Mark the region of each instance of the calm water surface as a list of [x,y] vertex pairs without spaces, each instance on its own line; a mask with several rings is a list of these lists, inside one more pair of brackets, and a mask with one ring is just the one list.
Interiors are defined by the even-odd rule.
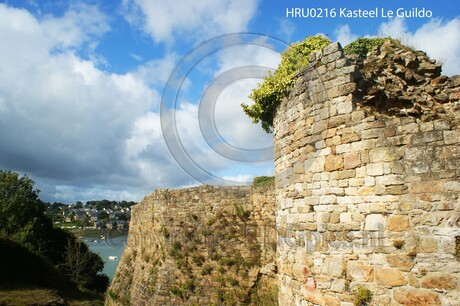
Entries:
[[[124,249],[125,248],[127,236],[120,236],[114,238],[108,237],[105,239],[83,237],[82,239],[88,246],[91,250],[100,255],[104,262],[104,267],[103,272],[112,280]],[[109,260],[109,256],[115,256],[119,258],[116,260]]]

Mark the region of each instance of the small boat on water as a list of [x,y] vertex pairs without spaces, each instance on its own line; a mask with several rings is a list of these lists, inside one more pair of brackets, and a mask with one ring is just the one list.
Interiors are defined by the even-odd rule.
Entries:
[[117,256],[108,256],[109,260],[115,261],[119,259],[118,258]]

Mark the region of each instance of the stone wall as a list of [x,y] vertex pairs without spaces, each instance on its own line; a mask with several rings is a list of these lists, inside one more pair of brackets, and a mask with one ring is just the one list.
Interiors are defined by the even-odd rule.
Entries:
[[340,45],[335,43],[309,57],[311,65],[300,71],[298,80],[287,99],[279,106],[274,120],[275,140],[275,165],[278,241],[279,305],[338,305],[345,306],[365,301],[366,294],[373,294],[371,305],[458,305],[460,298],[460,139],[459,118],[460,77],[448,78],[440,75],[440,68],[422,54],[415,54],[401,48],[388,52],[390,46],[385,46],[375,54],[373,68],[367,70],[370,76],[366,80],[365,68],[353,65],[345,58]]
[[204,186],[179,190],[158,190],[144,198],[142,202],[133,207],[127,246],[120,261],[115,277],[111,285],[106,302],[107,305],[199,305],[234,305],[242,302],[267,301],[272,304],[277,298],[277,286],[275,258],[276,247],[274,187],[273,181],[267,183],[243,187],[222,187]]
[[299,72],[297,83],[278,108],[274,119],[275,185],[240,187],[217,187],[205,186],[180,190],[157,190],[133,208],[128,243],[108,294],[107,305],[275,305],[278,298],[279,305],[365,305],[372,296],[371,305],[458,305],[460,297],[460,77],[441,76],[441,67],[420,52],[414,52],[390,41],[372,52],[364,62],[350,61],[345,57],[339,44],[333,44],[310,56],[310,65]]

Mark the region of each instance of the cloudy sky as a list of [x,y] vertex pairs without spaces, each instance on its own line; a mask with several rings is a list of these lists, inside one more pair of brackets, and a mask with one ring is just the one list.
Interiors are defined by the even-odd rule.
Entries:
[[[400,38],[409,45],[424,50],[432,57],[445,63],[443,73],[451,76],[460,72],[460,22],[458,0],[431,1],[359,0],[308,1],[278,0],[219,0],[170,1],[166,0],[60,1],[42,0],[0,1],[0,168],[26,174],[34,179],[43,200],[70,203],[95,199],[138,200],[156,188],[177,188],[205,183],[224,184],[244,183],[259,175],[272,175],[272,136],[265,133],[241,112],[240,102],[248,102],[248,94],[266,72],[278,65],[281,53],[288,44],[319,33],[345,45],[359,36],[392,36]],[[380,17],[372,19],[354,18],[290,18],[285,13],[295,7],[331,9],[335,8],[395,10],[401,6],[410,12],[412,8],[432,10],[432,18],[412,17],[391,19]]]

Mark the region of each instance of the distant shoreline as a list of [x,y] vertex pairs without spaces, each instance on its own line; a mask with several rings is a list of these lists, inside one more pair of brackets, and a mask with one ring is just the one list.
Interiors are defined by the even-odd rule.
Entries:
[[109,237],[115,237],[126,236],[128,235],[128,231],[127,229],[119,230],[114,230],[106,229],[102,230],[100,229],[96,229],[68,228],[64,228],[72,233],[76,236],[78,237],[99,238],[102,236],[106,238]]

